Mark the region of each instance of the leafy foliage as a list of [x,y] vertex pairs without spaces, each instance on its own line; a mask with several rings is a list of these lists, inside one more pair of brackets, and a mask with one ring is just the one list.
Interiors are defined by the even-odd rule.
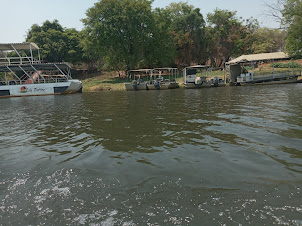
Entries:
[[95,3],[95,6],[89,9],[86,14],[87,18],[83,19],[86,31],[88,35],[87,42],[90,48],[95,48],[99,53],[98,58],[106,64],[107,68],[116,69],[129,69],[138,67],[142,67],[148,64],[147,60],[152,51],[154,32],[155,27],[153,17],[151,11],[151,1],[143,0],[103,0]]
[[79,32],[75,29],[62,27],[57,20],[44,22],[41,26],[34,24],[28,32],[26,40],[39,44],[44,62],[59,61],[66,61],[76,64],[85,64],[88,70],[96,67],[108,70],[125,70],[152,67],[181,66],[210,63],[215,66],[220,67],[232,57],[236,57],[243,54],[249,54],[267,52],[284,51],[286,42],[286,49],[290,54],[298,57],[302,55],[302,42],[301,38],[302,30],[302,23],[301,14],[302,4],[300,0],[277,0],[284,2],[283,21],[287,24],[288,32],[276,29],[260,28],[258,21],[253,18],[246,20],[237,17],[237,13],[233,11],[217,9],[210,13],[204,18],[199,9],[185,2],[172,3],[165,8],[152,9],[152,0],[99,0],[93,7],[87,10],[86,17],[82,20],[85,28]]
[[232,55],[239,55],[239,49],[240,43],[245,33],[245,29],[240,20],[236,16],[236,12],[225,10],[216,9],[213,13],[209,13],[207,17],[209,25],[208,30],[208,38],[210,39],[211,51],[211,55],[216,65],[220,67],[223,63],[229,60]]
[[46,20],[40,27],[38,24],[34,24],[28,32],[26,40],[28,42],[35,42],[41,48],[41,52],[42,58],[44,62],[51,62],[68,61],[74,63],[80,62],[82,57],[82,52],[79,45],[79,32],[74,29],[66,29],[61,26],[57,19],[52,22]]
[[301,68],[302,66],[302,65],[296,62],[292,62],[284,63],[279,62],[272,64],[269,66],[276,68]]
[[258,30],[253,33],[253,35],[254,41],[251,47],[252,52],[255,53],[262,53],[273,52],[284,51],[285,49],[285,41],[284,41],[286,34],[286,32],[282,30],[276,29],[263,28],[259,28]]
[[176,61],[178,65],[190,65],[192,62],[199,63],[203,62],[208,59],[204,56],[205,44],[205,22],[199,8],[194,8],[193,6],[186,3],[181,2],[179,3],[173,3],[169,5],[166,9],[171,21],[171,25],[169,29],[169,32],[174,39],[174,45],[177,52]]
[[302,57],[302,36],[301,38],[302,30],[302,4],[301,0],[285,0],[284,10],[282,11],[284,19],[284,23],[287,24],[288,30],[286,45],[286,49],[289,53],[291,55],[297,57]]

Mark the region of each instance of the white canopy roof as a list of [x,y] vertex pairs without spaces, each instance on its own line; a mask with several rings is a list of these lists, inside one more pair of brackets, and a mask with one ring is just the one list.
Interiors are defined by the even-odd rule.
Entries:
[[289,57],[286,53],[282,52],[275,52],[273,53],[263,53],[257,54],[243,55],[239,57],[228,62],[226,63],[229,64],[237,64],[243,62],[263,61],[268,60],[275,60],[288,59]]
[[39,50],[39,48],[35,43],[31,42],[29,43],[0,43],[0,51],[15,51],[15,49],[18,50]]

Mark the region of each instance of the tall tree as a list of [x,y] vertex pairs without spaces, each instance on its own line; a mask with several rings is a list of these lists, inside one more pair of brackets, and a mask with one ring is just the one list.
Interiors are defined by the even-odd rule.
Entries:
[[241,53],[240,52],[238,46],[240,46],[240,42],[242,39],[242,35],[245,31],[245,27],[243,26],[241,21],[236,17],[236,12],[225,10],[216,9],[213,13],[208,13],[207,20],[209,24],[208,31],[208,38],[210,39],[211,47],[211,54],[215,63],[218,67],[222,66],[225,62],[229,60],[231,56],[235,56]]
[[99,53],[99,60],[104,61],[107,69],[113,69],[120,70],[124,69],[128,70],[133,68],[142,67],[148,64],[146,61],[148,53],[148,46],[152,45],[152,41],[154,25],[151,9],[151,5],[152,1],[144,0],[101,0],[86,12],[87,17],[83,20],[88,36],[86,40],[88,44],[87,48],[95,48]]
[[288,29],[288,33],[286,39],[286,49],[290,55],[297,57],[302,57],[302,1],[300,0],[286,0],[284,7],[283,11],[282,12],[284,19],[283,21]]
[[166,9],[157,8],[152,12],[153,14],[155,28],[153,32],[152,41],[152,45],[148,45],[149,51],[148,58],[148,62],[150,62],[149,67],[156,66],[162,67],[163,66],[174,66],[174,61],[177,53],[174,47],[174,41],[173,37],[170,32],[171,24],[171,19],[169,14]]
[[181,2],[179,3],[171,3],[166,9],[171,20],[170,33],[174,39],[174,44],[177,54],[176,61],[178,65],[189,65],[192,63],[202,63],[207,60],[207,58],[204,50],[206,45],[205,40],[205,22],[199,8],[194,8],[193,6],[186,3]]
[[66,29],[61,26],[57,19],[52,22],[47,20],[40,26],[37,24],[32,25],[31,29],[28,31],[26,39],[27,42],[35,42],[41,49],[41,53],[43,61],[48,62],[53,62],[68,61],[74,63],[81,61],[82,52],[79,46],[80,39],[78,30],[72,29]]
[[253,38],[253,42],[251,48],[252,53],[264,53],[271,52],[284,51],[285,49],[285,41],[286,31],[277,29],[272,29],[268,28],[264,27],[266,28],[260,28],[252,34]]

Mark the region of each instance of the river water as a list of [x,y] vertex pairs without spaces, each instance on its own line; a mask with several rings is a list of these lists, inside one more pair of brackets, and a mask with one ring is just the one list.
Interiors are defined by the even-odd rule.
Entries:
[[229,87],[195,90],[179,89],[175,90],[127,92],[104,92],[67,95],[0,99],[0,224],[5,225],[161,225],[302,225],[302,84],[292,84],[255,87]]

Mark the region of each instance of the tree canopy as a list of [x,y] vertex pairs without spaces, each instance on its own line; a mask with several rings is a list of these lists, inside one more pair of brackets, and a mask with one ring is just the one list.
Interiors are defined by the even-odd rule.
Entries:
[[290,54],[298,57],[302,55],[301,51],[302,47],[300,34],[302,33],[302,5],[301,0],[275,0],[283,2],[284,6],[282,10],[283,22],[286,26],[286,30],[273,29],[261,27],[256,19],[252,18],[245,20],[237,16],[237,11],[217,9],[203,17],[199,9],[185,2],[173,3],[164,8],[158,8],[152,9],[152,0],[99,0],[86,12],[86,16],[82,21],[85,29],[78,31],[73,28],[63,28],[56,19],[51,22],[47,20],[42,25],[34,24],[28,32],[26,40],[37,43],[41,49],[42,58],[45,62],[58,61],[67,61],[75,64],[80,63],[108,70],[124,70],[153,67],[184,66],[208,63],[220,67],[231,58],[244,54],[280,51],[287,50]]
[[99,60],[103,60],[108,68],[119,69],[129,69],[147,65],[148,55],[152,50],[153,38],[155,26],[151,9],[151,5],[152,1],[144,0],[103,0],[96,3],[94,7],[90,8],[87,12],[87,18],[83,19],[84,24],[88,35],[86,40],[91,43],[91,47],[96,48],[99,52]]
[[43,61],[47,62],[51,62],[68,61],[73,63],[77,63],[81,61],[82,57],[82,51],[79,45],[80,42],[79,33],[76,29],[71,29],[63,28],[59,23],[57,19],[52,22],[46,20],[40,27],[38,24],[34,24],[28,32],[26,39],[27,42],[35,42],[41,49],[41,53]]
[[286,0],[284,6],[284,8],[282,12],[284,19],[283,21],[288,29],[288,32],[286,40],[286,49],[289,53],[291,55],[297,57],[302,57],[302,36],[301,38],[302,30],[302,4],[301,0]]

